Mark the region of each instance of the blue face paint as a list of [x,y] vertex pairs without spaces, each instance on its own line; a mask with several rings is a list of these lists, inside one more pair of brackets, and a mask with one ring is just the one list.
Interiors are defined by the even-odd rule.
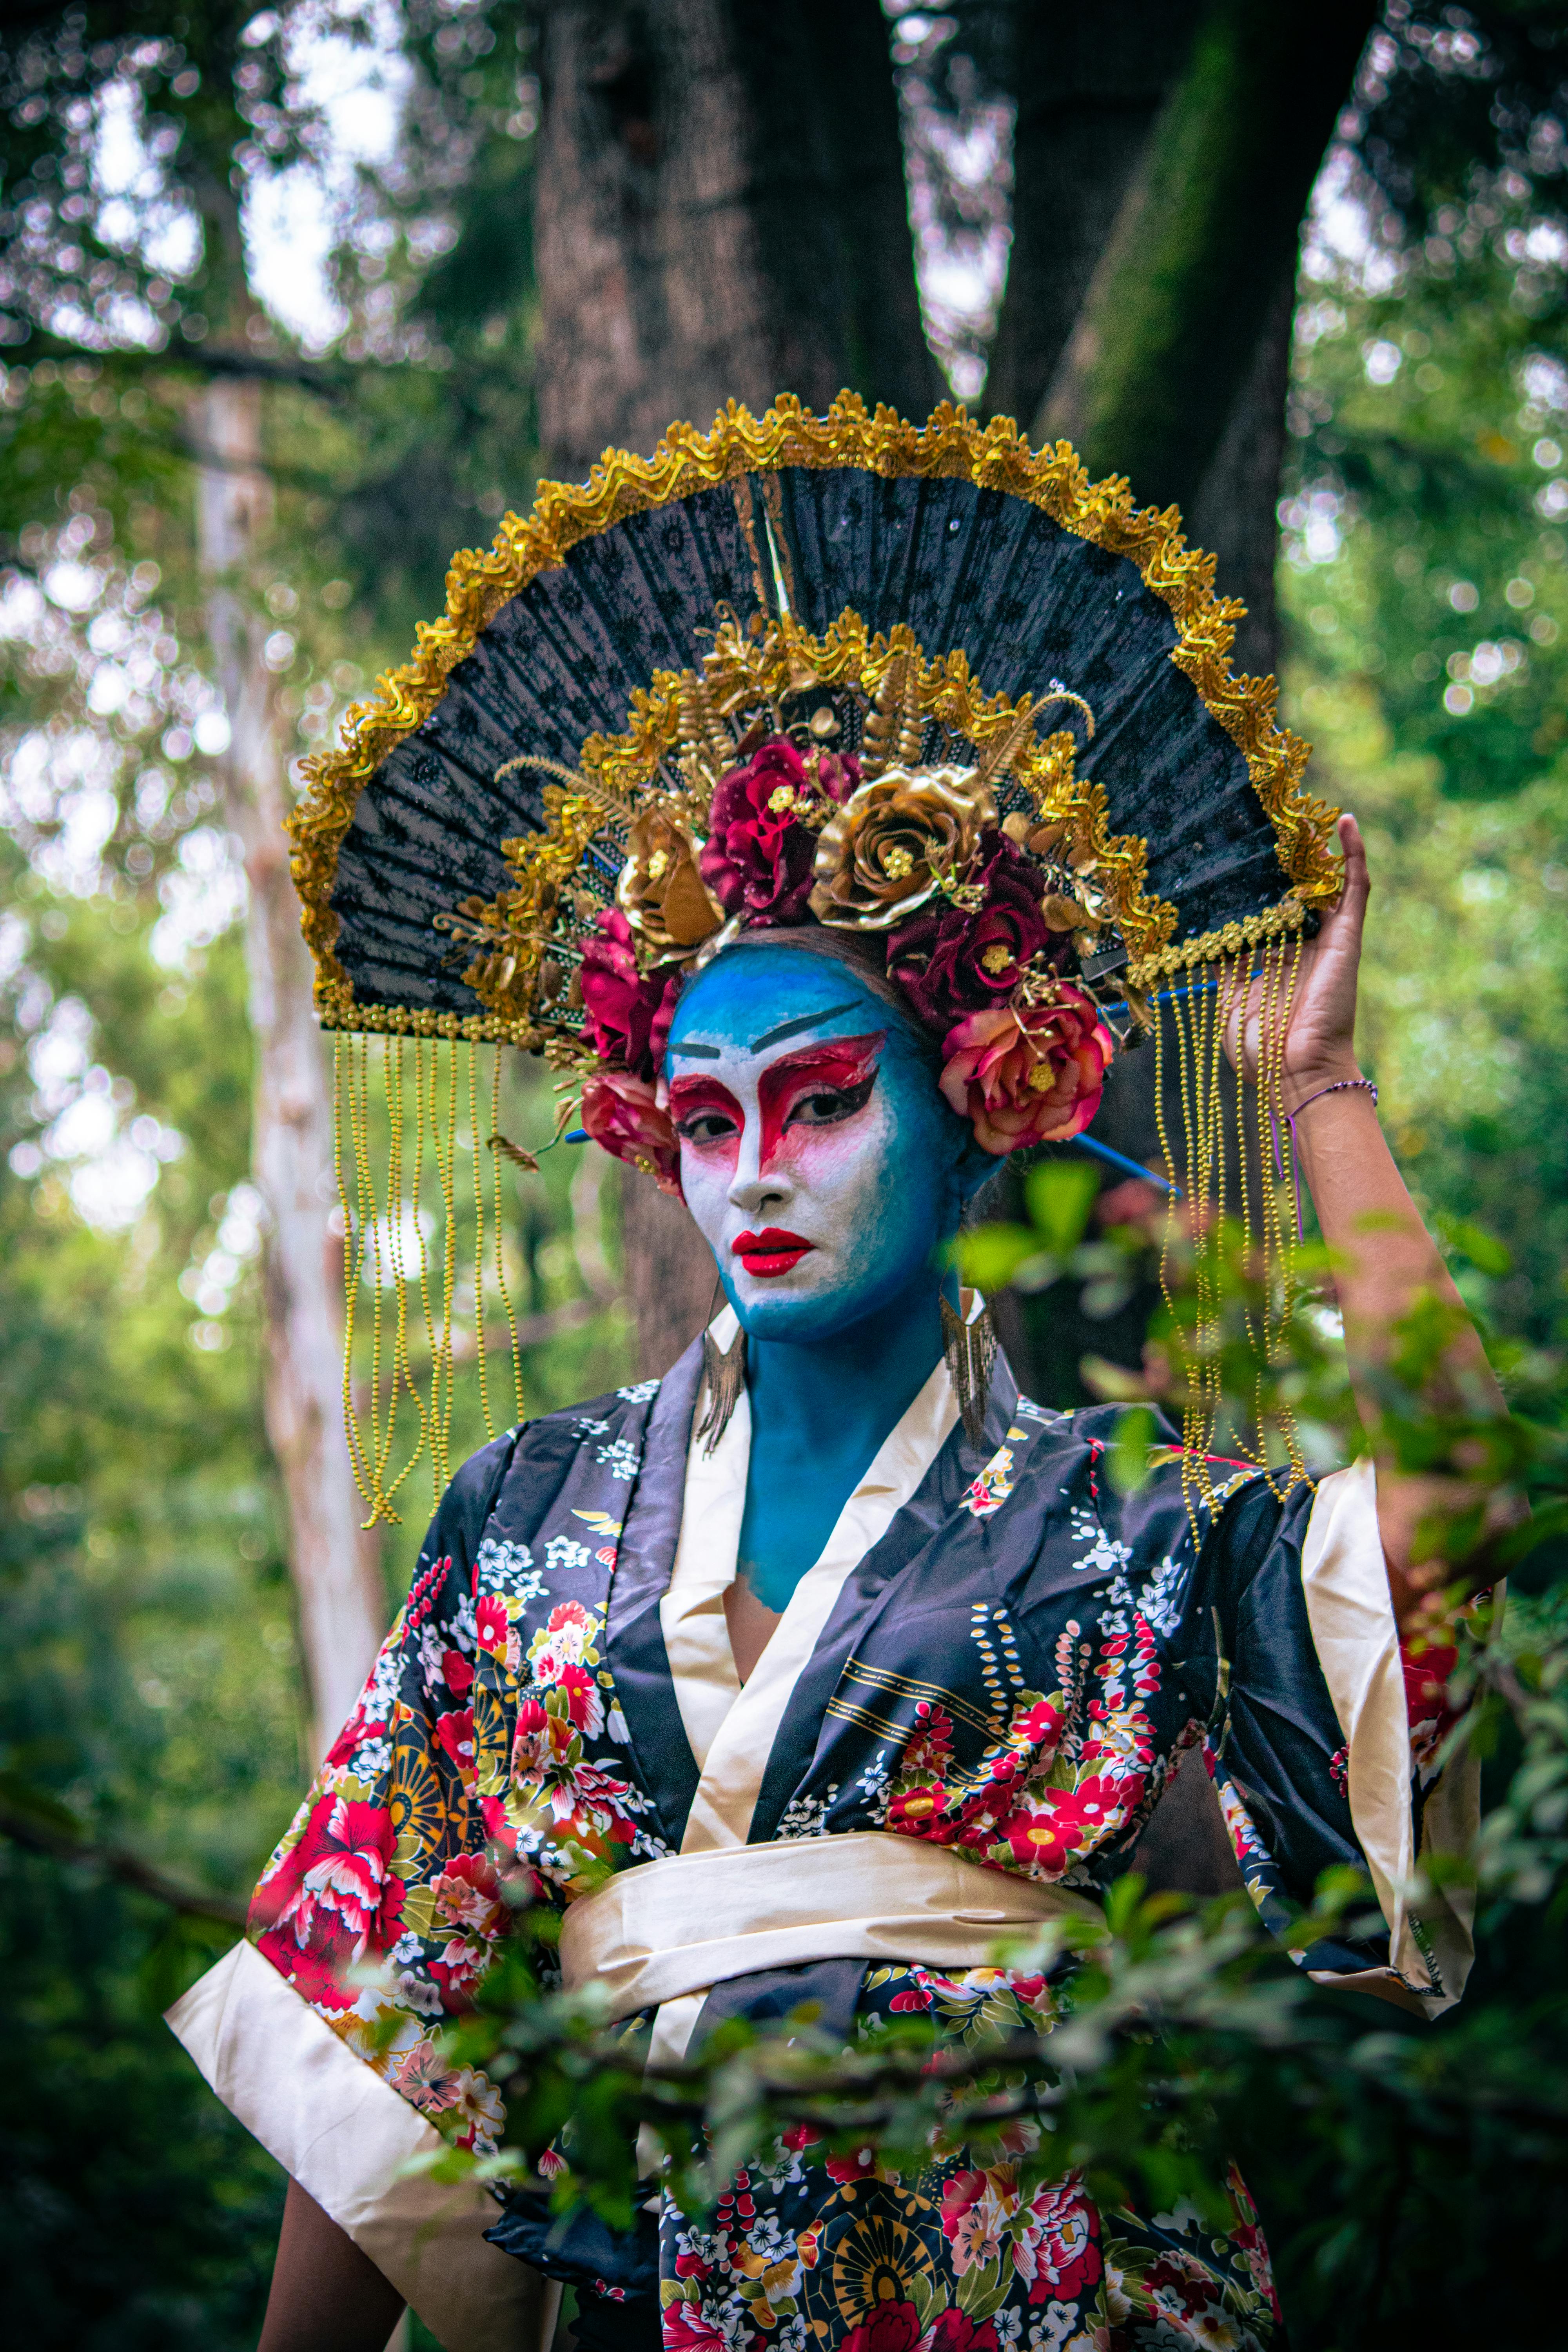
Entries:
[[[912,1289],[934,1298],[941,1246],[954,1230],[975,1174],[973,1136],[939,1095],[930,1057],[903,1020],[847,965],[809,952],[773,947],[731,950],[710,965],[682,995],[664,1064],[682,1146],[681,1174],[686,1202],[715,1255],[725,1291],[750,1337],[810,1344],[878,1314]],[[790,1239],[769,1251],[773,1235]]]
[[685,1201],[714,1254],[725,1292],[747,1334],[752,1440],[740,1549],[740,1572],[764,1607],[782,1611],[799,1579],[820,1555],[845,1503],[940,1360],[942,1247],[956,1229],[966,1198],[994,1168],[940,1095],[931,1058],[908,1024],[847,964],[809,951],[773,946],[727,950],[689,985],[679,1003],[664,1066],[679,1138]]

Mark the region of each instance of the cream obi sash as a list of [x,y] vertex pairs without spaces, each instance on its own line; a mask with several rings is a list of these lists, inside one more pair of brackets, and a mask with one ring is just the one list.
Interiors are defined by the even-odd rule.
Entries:
[[979,1865],[930,1841],[888,1832],[869,1831],[677,1854],[621,1871],[595,1894],[571,1904],[561,1924],[560,1957],[568,1990],[595,1980],[609,1989],[613,2019],[661,2004],[752,1972],[835,1958],[927,1964],[950,1971],[986,1965],[997,1938],[1060,1918],[1103,1933],[1102,1906],[1082,1895]]

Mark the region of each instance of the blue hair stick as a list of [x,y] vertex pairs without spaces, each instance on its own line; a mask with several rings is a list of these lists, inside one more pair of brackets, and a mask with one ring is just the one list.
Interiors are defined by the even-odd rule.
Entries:
[[1173,1192],[1177,1197],[1184,1197],[1181,1186],[1173,1186],[1167,1179],[1085,1133],[1069,1139],[1076,1145],[1108,1164],[1131,1176],[1152,1183],[1167,1193]]

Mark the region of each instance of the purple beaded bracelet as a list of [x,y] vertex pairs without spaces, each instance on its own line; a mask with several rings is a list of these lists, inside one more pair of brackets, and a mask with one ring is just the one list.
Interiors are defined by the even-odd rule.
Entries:
[[[1304,1225],[1298,1158],[1297,1118],[1313,1102],[1327,1095],[1348,1090],[1362,1090],[1369,1093],[1374,1108],[1378,1101],[1378,1088],[1374,1083],[1363,1077],[1331,1082],[1307,1098],[1285,1117],[1290,1131],[1292,1150],[1291,1175],[1295,1196],[1297,1235],[1298,1242],[1304,1240]],[[1285,1174],[1278,1120],[1270,1111],[1277,1173],[1282,1181]]]

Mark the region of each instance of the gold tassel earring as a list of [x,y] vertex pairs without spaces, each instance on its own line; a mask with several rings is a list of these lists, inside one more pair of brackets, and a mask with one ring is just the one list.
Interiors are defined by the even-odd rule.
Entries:
[[745,1384],[746,1355],[746,1333],[740,1328],[728,1353],[721,1350],[710,1327],[703,1333],[703,1356],[707,1399],[706,1411],[695,1434],[708,1455],[713,1454],[734,1412]]
[[998,1340],[989,1307],[985,1308],[970,1323],[939,1293],[944,1354],[968,1441],[975,1448],[981,1443]]

